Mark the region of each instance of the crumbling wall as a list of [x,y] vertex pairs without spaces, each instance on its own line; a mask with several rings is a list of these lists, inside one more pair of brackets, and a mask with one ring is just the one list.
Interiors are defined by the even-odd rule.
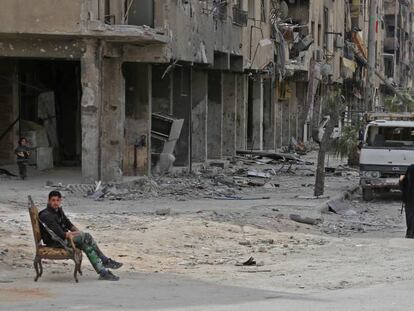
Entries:
[[[254,10],[248,14],[252,14],[248,20],[247,27],[243,27],[243,45],[244,67],[245,69],[260,70],[265,69],[266,66],[274,61],[274,43],[271,39],[272,29],[270,22],[270,10],[266,11],[265,20],[262,20],[261,11],[261,1],[254,1]],[[269,8],[269,2],[265,0],[266,7]]]
[[207,133],[208,129],[207,125],[208,93],[208,75],[207,71],[195,70],[192,73],[192,141],[191,139],[192,147],[192,161],[197,162],[205,162],[207,159]]
[[82,24],[81,19],[85,0],[73,0],[69,1],[49,0],[2,0],[0,12],[0,33],[9,33],[13,34],[24,33],[46,33],[50,34],[65,33],[80,33]]
[[124,65],[126,95],[125,102],[125,137],[124,148],[123,169],[125,175],[147,175],[150,171],[150,138],[151,122],[152,88],[151,65],[138,63],[128,63]]
[[192,62],[208,64],[212,65],[214,61],[214,51],[219,51],[228,53],[241,55],[242,37],[242,27],[233,24],[230,17],[231,11],[231,6],[229,2],[225,19],[215,18],[211,0],[203,1],[190,0],[188,1],[169,1],[169,6],[160,6],[166,10],[165,21],[170,33],[172,56],[175,59]]

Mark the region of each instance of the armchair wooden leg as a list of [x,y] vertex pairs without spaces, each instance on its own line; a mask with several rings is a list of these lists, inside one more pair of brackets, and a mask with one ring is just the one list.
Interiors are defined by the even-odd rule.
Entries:
[[81,257],[79,264],[78,265],[78,271],[80,275],[83,275],[82,270],[81,272],[82,259]]
[[82,253],[75,253],[73,258],[74,264],[75,262],[74,277],[76,282],[78,283],[77,273],[79,272],[80,275],[82,275],[81,268],[82,257]]
[[74,276],[76,283],[80,282],[79,281],[77,277],[78,269],[78,264],[75,263]]
[[42,276],[43,272],[43,269],[42,262],[41,258],[39,258],[38,265],[39,265],[40,275],[38,276]]
[[34,267],[36,272],[36,276],[34,280],[36,283],[38,279],[40,276],[41,278],[41,276],[43,272],[42,263],[41,264],[41,259],[36,256],[34,260]]

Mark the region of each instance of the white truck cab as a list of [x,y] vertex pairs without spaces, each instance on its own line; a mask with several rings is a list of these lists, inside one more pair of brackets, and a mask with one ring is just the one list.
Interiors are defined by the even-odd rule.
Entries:
[[363,200],[372,200],[374,191],[395,189],[399,187],[399,177],[404,174],[408,166],[414,163],[414,121],[394,118],[390,120],[377,120],[369,122],[365,130],[363,143],[360,155],[360,183],[363,193]]

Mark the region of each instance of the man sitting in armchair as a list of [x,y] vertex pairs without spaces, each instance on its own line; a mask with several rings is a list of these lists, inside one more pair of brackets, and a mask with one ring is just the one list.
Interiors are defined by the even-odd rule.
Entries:
[[[119,269],[123,264],[105,256],[99,248],[93,238],[90,234],[79,230],[66,216],[61,208],[62,196],[59,191],[53,191],[49,193],[47,207],[38,214],[41,222],[41,233],[43,242],[50,247],[62,247],[61,243],[66,243],[66,240],[72,238],[76,247],[80,249],[85,253],[95,270],[99,275],[99,280],[105,280],[116,281],[120,279],[107,269]],[[54,233],[48,233],[49,229]]]

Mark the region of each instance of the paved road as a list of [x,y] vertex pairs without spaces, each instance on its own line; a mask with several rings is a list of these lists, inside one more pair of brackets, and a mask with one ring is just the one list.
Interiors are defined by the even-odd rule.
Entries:
[[123,275],[122,282],[99,282],[90,274],[84,277],[79,284],[74,283],[69,275],[45,275],[43,279],[36,284],[27,278],[14,279],[5,277],[4,273],[0,280],[0,310],[151,310],[296,310],[376,310],[412,310],[414,282],[401,282],[393,284],[384,284],[370,287],[313,292],[306,290],[293,292],[284,290],[282,285],[274,290],[265,290],[227,286],[187,279],[178,276],[162,274],[143,274]]

